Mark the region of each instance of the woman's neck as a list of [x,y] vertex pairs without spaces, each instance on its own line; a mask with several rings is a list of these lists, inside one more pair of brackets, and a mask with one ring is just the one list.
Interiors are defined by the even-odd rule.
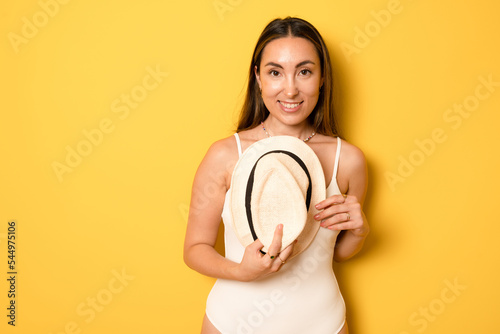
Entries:
[[308,124],[306,120],[298,124],[294,125],[288,125],[284,124],[273,117],[269,115],[264,122],[264,126],[266,131],[270,136],[274,136],[285,135],[292,136],[303,140],[304,139],[309,137],[315,130]]

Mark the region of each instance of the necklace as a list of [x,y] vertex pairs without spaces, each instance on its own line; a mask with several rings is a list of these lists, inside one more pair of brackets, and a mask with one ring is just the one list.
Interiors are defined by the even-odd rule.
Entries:
[[[262,127],[264,131],[268,137],[272,137],[267,131],[265,127],[263,122],[261,122]],[[316,133],[313,131],[311,135],[305,139],[302,140],[305,142],[306,142],[310,140]]]

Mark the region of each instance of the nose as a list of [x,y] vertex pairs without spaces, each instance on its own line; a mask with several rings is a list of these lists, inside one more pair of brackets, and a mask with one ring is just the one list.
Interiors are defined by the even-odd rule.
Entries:
[[284,92],[287,97],[293,97],[297,95],[298,93],[298,88],[295,79],[295,77],[291,76],[293,77],[288,77],[285,83]]

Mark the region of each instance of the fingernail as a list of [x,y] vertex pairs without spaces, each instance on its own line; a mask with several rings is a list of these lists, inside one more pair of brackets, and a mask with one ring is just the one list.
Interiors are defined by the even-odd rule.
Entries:
[[320,204],[316,204],[315,207],[315,208],[319,209],[320,208]]
[[319,214],[318,214],[314,216],[314,219],[319,219]]

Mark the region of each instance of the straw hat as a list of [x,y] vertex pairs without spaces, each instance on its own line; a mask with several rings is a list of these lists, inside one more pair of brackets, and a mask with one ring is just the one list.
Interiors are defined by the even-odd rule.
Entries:
[[259,141],[251,145],[243,154],[234,168],[231,184],[232,191],[230,201],[232,219],[234,230],[241,244],[245,247],[258,238],[264,245],[262,251],[267,252],[272,241],[277,224],[283,224],[282,250],[297,239],[293,252],[289,258],[297,255],[306,249],[314,238],[319,228],[319,223],[312,218],[318,213],[314,205],[326,198],[326,189],[324,175],[320,161],[312,149],[301,140],[290,136],[274,136]]

